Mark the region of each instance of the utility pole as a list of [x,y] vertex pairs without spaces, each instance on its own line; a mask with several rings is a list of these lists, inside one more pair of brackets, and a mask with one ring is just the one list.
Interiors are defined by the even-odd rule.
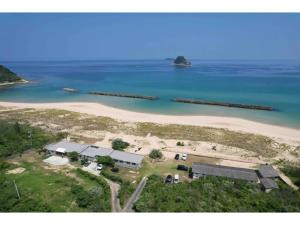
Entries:
[[19,199],[21,198],[19,193],[18,188],[15,182],[15,180],[13,180],[13,181],[17,195]]
[[28,136],[30,139],[31,149],[32,147],[32,130],[29,130],[28,133],[29,135]]

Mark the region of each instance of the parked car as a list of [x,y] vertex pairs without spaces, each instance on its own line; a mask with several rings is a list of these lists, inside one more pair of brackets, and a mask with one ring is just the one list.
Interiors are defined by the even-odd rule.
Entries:
[[174,176],[174,182],[175,184],[179,183],[179,176],[180,175],[176,174]]
[[189,167],[184,165],[178,165],[177,167],[177,171],[178,170],[188,171],[189,169]]
[[111,170],[111,171],[116,173],[119,172],[119,168],[115,167],[114,166]]
[[185,161],[186,159],[187,161],[187,153],[186,155],[185,153],[181,155],[181,159]]
[[165,178],[165,183],[168,184],[172,184],[173,183],[173,179],[172,175],[167,175],[166,180]]
[[103,165],[101,164],[97,164],[97,170],[99,171],[103,169]]
[[84,162],[84,166],[87,167],[89,166],[91,162],[87,161],[88,162]]
[[179,160],[180,155],[178,154],[175,155],[175,160]]

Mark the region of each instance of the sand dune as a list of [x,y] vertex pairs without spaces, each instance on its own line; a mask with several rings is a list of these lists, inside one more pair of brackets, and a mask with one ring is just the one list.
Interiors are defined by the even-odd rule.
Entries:
[[85,113],[100,116],[105,116],[124,121],[135,122],[150,122],[162,124],[173,124],[188,125],[203,126],[221,128],[226,128],[231,130],[259,134],[274,138],[287,142],[300,143],[300,129],[297,129],[279,126],[261,123],[243,119],[230,117],[202,116],[197,116],[185,115],[181,116],[154,114],[129,111],[111,107],[97,103],[74,102],[54,103],[24,103],[4,102],[0,102],[0,106],[7,107],[27,108],[48,109],[62,109],[81,113]]

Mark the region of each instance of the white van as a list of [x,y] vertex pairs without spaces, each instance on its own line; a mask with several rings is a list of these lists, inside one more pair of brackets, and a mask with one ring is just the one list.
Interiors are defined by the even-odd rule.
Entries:
[[174,176],[174,183],[176,183],[174,184],[179,183],[179,176],[180,175],[176,174]]
[[187,155],[188,154],[184,153],[181,155],[181,159],[185,161],[187,160]]

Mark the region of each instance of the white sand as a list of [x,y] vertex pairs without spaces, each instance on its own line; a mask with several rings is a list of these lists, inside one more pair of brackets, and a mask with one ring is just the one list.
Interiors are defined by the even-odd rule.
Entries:
[[203,126],[219,128],[226,128],[231,130],[259,134],[271,137],[283,142],[300,144],[300,129],[296,129],[285,127],[261,123],[243,119],[230,117],[202,116],[195,116],[185,115],[181,116],[165,115],[145,113],[124,110],[111,107],[96,103],[71,102],[61,103],[22,103],[4,102],[0,102],[0,106],[9,107],[26,108],[49,109],[60,109],[83,113],[91,114],[93,115],[110,117],[119,120],[131,122],[150,122],[162,124],[173,124],[188,125]]

